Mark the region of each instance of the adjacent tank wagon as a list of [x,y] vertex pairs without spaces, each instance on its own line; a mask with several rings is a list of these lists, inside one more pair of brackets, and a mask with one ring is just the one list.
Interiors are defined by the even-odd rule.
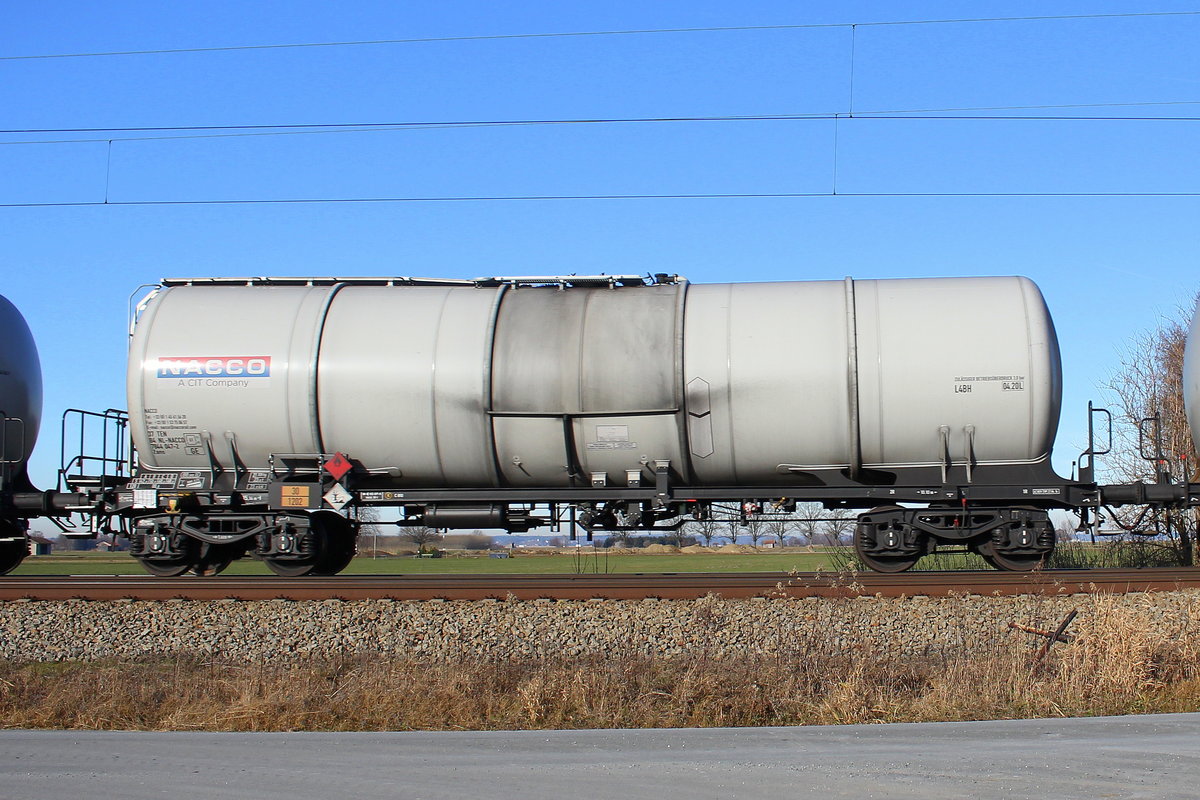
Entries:
[[42,377],[36,344],[24,317],[6,298],[0,296],[0,574],[5,574],[17,566],[27,553],[27,520],[16,515],[8,499],[15,491],[25,492],[32,489],[27,474],[27,463],[36,442],[39,431],[42,406]]

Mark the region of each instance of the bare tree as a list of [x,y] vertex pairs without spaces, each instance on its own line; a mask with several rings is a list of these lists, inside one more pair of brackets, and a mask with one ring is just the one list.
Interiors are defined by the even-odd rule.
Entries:
[[842,539],[854,529],[856,522],[856,515],[845,509],[828,509],[824,511],[825,517],[822,525],[822,529],[829,544],[836,546],[842,544]]
[[605,547],[612,547],[616,546],[625,547],[629,547],[630,538],[630,531],[619,530],[610,532],[606,540]]
[[804,503],[797,506],[797,517],[794,523],[794,529],[805,538],[808,544],[814,544],[821,530],[821,521],[825,514],[825,510],[817,503]]
[[713,539],[722,536],[726,524],[719,520],[710,518],[687,521],[684,526],[686,532],[702,541],[706,547],[711,547]]
[[737,520],[731,518],[729,510],[712,507],[705,518],[691,520],[686,523],[684,528],[688,534],[702,540],[707,547],[711,547],[714,539],[729,538],[731,542],[735,542],[737,534]]
[[686,530],[685,526],[679,526],[681,527],[664,529],[662,535],[663,543],[680,547],[682,547],[695,541],[690,535],[690,532]]
[[376,506],[355,506],[353,510],[354,518],[359,522],[358,539],[361,547],[366,546],[362,544],[369,538],[372,558],[377,557],[379,552],[378,547],[378,538],[381,533],[379,524],[380,514]]
[[[1114,431],[1112,453],[1104,457],[1104,471],[1109,480],[1133,482],[1163,478],[1186,483],[1200,472],[1184,405],[1183,392],[1183,360],[1192,309],[1179,309],[1174,316],[1162,319],[1158,327],[1139,336],[1130,344],[1117,370],[1107,384],[1114,411]],[[1120,526],[1155,534],[1164,545],[1175,550],[1180,563],[1191,565],[1195,560],[1195,532],[1200,518],[1196,509],[1172,510],[1120,509],[1115,516]],[[1142,421],[1156,417],[1157,423]]]
[[788,533],[792,530],[793,523],[791,520],[779,518],[771,518],[764,521],[763,529],[766,535],[775,537],[779,547],[783,547]]
[[436,529],[421,525],[405,527],[400,535],[401,539],[416,546],[419,552],[423,552],[429,547],[441,541],[443,537],[441,533]]
[[1055,536],[1058,543],[1066,543],[1074,541],[1077,531],[1075,525],[1069,520],[1060,520],[1055,526]]
[[757,549],[758,543],[766,534],[765,521],[757,514],[748,514],[745,520],[741,525],[751,540],[752,546]]

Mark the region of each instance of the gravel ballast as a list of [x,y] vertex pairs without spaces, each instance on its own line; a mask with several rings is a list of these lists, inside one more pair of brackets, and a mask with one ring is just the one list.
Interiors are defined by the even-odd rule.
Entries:
[[1138,626],[1167,635],[1190,635],[1200,620],[1200,591],[1179,591],[1148,594],[999,597],[808,599],[723,600],[712,596],[694,601],[335,601],[24,601],[0,603],[0,658],[12,661],[59,661],[185,655],[232,661],[269,662],[307,658],[372,655],[394,658],[499,660],[613,654],[666,656],[703,651],[717,657],[732,655],[785,655],[858,649],[889,656],[945,656],[1043,640],[1011,629],[1009,623],[1050,629],[1073,609],[1080,614],[1072,629],[1084,627],[1100,605],[1132,616]]

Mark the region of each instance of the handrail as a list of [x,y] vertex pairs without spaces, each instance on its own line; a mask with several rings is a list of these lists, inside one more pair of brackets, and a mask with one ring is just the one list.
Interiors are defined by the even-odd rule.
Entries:
[[[76,466],[82,473],[93,467],[100,471],[98,476],[103,484],[108,478],[121,479],[129,477],[133,462],[133,449],[128,437],[128,414],[123,410],[111,408],[101,412],[70,408],[63,412],[61,423],[60,466],[58,473],[58,487],[60,491],[65,488],[72,469]],[[68,421],[78,418],[78,437],[68,437]],[[78,442],[78,452],[69,458],[67,454],[68,442],[73,440]],[[95,425],[88,422],[100,424],[98,454],[88,451],[97,446]]]

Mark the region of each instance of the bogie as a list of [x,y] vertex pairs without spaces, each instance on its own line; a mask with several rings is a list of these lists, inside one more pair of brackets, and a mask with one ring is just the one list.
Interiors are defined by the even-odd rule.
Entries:
[[329,511],[317,511],[305,518],[293,518],[270,530],[260,537],[259,555],[274,574],[286,577],[317,576],[330,576],[342,571],[351,561],[356,551],[356,533],[352,524],[339,514]]
[[930,546],[929,537],[907,522],[905,510],[898,506],[881,506],[859,516],[854,535],[855,550],[859,559],[872,570],[887,573],[903,572],[913,567]]
[[922,556],[934,552],[938,544],[966,544],[970,550],[978,553],[994,568],[1009,571],[1029,571],[1043,566],[1054,549],[1054,529],[1045,510],[1028,507],[1008,507],[961,510],[949,508],[907,509],[896,506],[877,507],[860,516],[855,531],[856,554],[867,567],[880,572],[900,572],[912,568]]
[[173,577],[182,575],[192,569],[199,556],[200,542],[164,524],[160,523],[136,528],[131,537],[131,553],[150,574],[161,577]]

